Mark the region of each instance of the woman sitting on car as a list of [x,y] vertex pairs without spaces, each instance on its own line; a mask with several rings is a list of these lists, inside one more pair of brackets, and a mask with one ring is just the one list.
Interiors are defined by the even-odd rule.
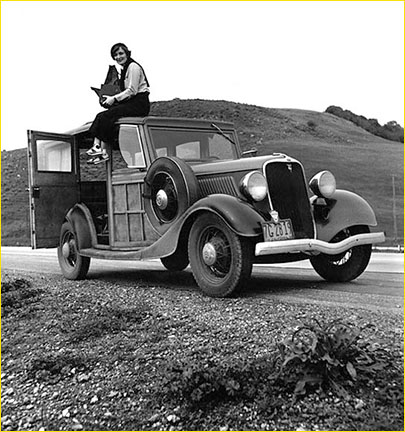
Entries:
[[90,157],[87,163],[94,164],[98,164],[108,160],[107,143],[113,142],[115,132],[114,127],[115,123],[120,117],[129,116],[147,116],[150,110],[149,93],[149,84],[142,66],[131,58],[131,52],[124,43],[116,43],[111,49],[111,56],[122,69],[119,81],[121,92],[112,96],[105,95],[102,104],[107,110],[99,113],[95,118],[89,130],[90,134],[94,137],[93,147],[86,152]]

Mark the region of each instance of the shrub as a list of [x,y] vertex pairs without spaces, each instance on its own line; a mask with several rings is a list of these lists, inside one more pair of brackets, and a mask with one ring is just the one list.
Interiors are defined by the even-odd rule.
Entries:
[[31,285],[29,281],[25,279],[21,278],[16,278],[18,279],[13,279],[4,281],[4,283],[2,280],[1,288],[1,292],[2,294],[7,293],[13,291],[21,290],[30,288]]
[[359,328],[339,320],[332,321],[323,325],[315,321],[302,325],[280,344],[269,356],[251,359],[247,354],[239,354],[239,357],[222,355],[221,357],[199,353],[173,362],[161,370],[162,382],[156,390],[157,396],[165,400],[176,400],[190,405],[205,404],[230,400],[253,400],[262,408],[274,410],[279,402],[291,396],[303,396],[310,391],[318,388],[332,392],[340,397],[346,397],[348,388],[354,387],[357,380],[373,378],[376,372],[387,366],[387,354],[373,343],[362,338],[365,329],[372,326],[368,324]]
[[2,297],[1,301],[2,311],[5,315],[10,311],[21,307],[26,304],[29,300],[33,299],[40,295],[43,291],[39,289],[35,289],[31,287],[31,283],[27,280],[22,278],[13,279],[2,281],[1,286],[1,291]]
[[61,328],[62,332],[67,333],[69,338],[73,342],[77,342],[100,337],[108,333],[114,333],[129,330],[135,324],[141,323],[148,315],[148,307],[144,302],[139,302],[131,308],[121,308],[117,306],[113,306],[97,304],[83,316],[77,317],[70,315],[61,322]]
[[371,344],[361,338],[362,332],[371,325],[358,328],[338,320],[322,325],[317,320],[301,326],[288,338],[280,346],[280,352],[283,358],[281,373],[287,382],[295,382],[294,394],[303,395],[312,387],[324,387],[332,389],[340,396],[347,396],[345,386],[351,386],[357,378],[358,373],[372,373],[383,368],[384,364],[376,360],[376,352],[371,348]]
[[85,371],[87,368],[87,363],[83,355],[74,355],[68,352],[66,353],[56,353],[44,354],[31,360],[30,364],[27,370],[28,377],[33,378],[39,381],[50,382],[56,382],[68,376],[73,373],[80,371]]
[[374,135],[393,141],[404,142],[404,129],[395,121],[391,121],[386,124],[382,127],[376,119],[367,119],[365,116],[357,115],[348,110],[344,110],[340,107],[336,106],[329,106],[325,112],[350,121],[367,131]]
[[168,365],[161,371],[163,379],[162,384],[157,390],[158,396],[168,400],[176,399],[191,405],[207,404],[211,402],[230,400],[251,399],[263,397],[277,374],[276,357],[265,357],[257,359],[252,359],[241,357],[222,357],[220,358],[187,358]]

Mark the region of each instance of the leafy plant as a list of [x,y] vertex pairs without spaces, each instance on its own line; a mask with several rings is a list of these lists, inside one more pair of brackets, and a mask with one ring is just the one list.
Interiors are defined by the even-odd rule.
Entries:
[[295,332],[280,345],[280,349],[283,359],[281,372],[285,377],[289,376],[289,381],[295,381],[294,395],[303,395],[310,387],[328,387],[332,389],[339,395],[343,397],[348,396],[343,384],[350,385],[357,379],[359,372],[365,373],[374,372],[384,367],[384,363],[376,362],[375,353],[370,347],[370,343],[362,339],[362,332],[371,325],[365,325],[362,329],[338,320],[322,325],[316,320],[312,322],[302,325]]
[[159,395],[170,399],[175,398],[190,404],[197,404],[228,400],[254,399],[264,394],[271,380],[275,378],[275,359],[266,357],[261,359],[235,358],[229,358],[225,359],[196,359],[190,358],[175,362],[169,365],[162,371],[163,381],[157,390]]
[[7,280],[1,282],[1,291],[2,297],[1,301],[2,311],[5,316],[10,310],[19,308],[25,304],[32,299],[33,299],[40,295],[43,291],[40,289],[35,289],[31,287],[31,283],[27,280],[23,278],[17,278],[13,279]]
[[311,129],[315,129],[317,126],[317,124],[312,120],[308,120],[307,122],[307,126]]
[[17,278],[15,279],[8,280],[6,281],[2,281],[1,286],[1,292],[2,294],[17,290],[26,289],[30,288],[31,285],[29,281],[23,278]]
[[85,314],[78,317],[72,316],[64,318],[60,325],[61,331],[68,334],[69,339],[73,342],[77,342],[87,340],[93,338],[97,338],[109,333],[125,332],[131,330],[132,326],[140,323],[147,318],[149,308],[145,302],[139,302],[130,308],[113,305],[113,306],[97,303],[90,308]]
[[52,382],[56,382],[68,376],[73,372],[83,371],[87,369],[87,361],[83,355],[78,355],[68,352],[62,353],[51,353],[38,356],[32,359],[27,370],[27,375],[39,381]]

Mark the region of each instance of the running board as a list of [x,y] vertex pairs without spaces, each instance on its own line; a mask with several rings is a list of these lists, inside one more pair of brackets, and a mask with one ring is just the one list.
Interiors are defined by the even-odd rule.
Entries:
[[142,250],[145,248],[141,248],[137,250],[129,251],[123,251],[111,250],[92,248],[86,248],[79,251],[80,255],[92,258],[114,260],[142,260]]

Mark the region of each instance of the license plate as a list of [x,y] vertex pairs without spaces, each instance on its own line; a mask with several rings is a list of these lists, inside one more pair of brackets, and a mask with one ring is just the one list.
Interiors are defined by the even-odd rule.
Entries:
[[290,219],[282,219],[278,223],[270,222],[266,222],[262,224],[263,228],[264,240],[267,241],[271,241],[286,240],[294,238],[294,234],[292,224]]

